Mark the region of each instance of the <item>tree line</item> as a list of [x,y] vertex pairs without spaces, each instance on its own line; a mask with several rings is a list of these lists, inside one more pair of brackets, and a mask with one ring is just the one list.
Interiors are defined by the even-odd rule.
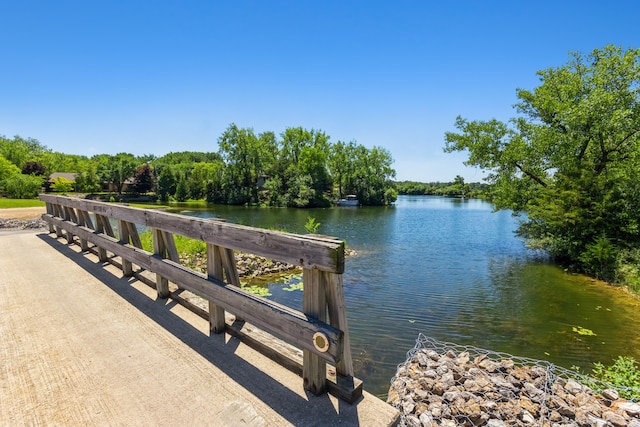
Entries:
[[406,181],[396,182],[395,186],[399,195],[423,195],[468,198],[489,198],[488,188],[488,184],[479,182],[465,183],[464,178],[458,174],[452,182],[433,182],[427,183],[412,181]]
[[[288,128],[277,137],[274,132],[256,133],[251,129],[230,124],[219,138],[217,152],[187,152],[169,153],[160,157],[152,155],[135,156],[129,153],[101,154],[90,157],[54,152],[35,139],[16,137],[12,138],[0,137],[0,190],[15,197],[34,197],[44,183],[57,191],[99,192],[106,185],[115,193],[132,192],[138,194],[154,193],[163,201],[171,200],[203,199],[209,202],[233,204],[247,204],[295,207],[311,207],[328,206],[348,194],[355,194],[363,205],[383,205],[393,203],[397,196],[392,179],[395,175],[392,156],[388,150],[380,147],[367,148],[354,142],[330,142],[330,137],[322,131],[305,129],[301,127]],[[75,173],[74,183],[62,177],[51,183],[44,180],[54,172]]]

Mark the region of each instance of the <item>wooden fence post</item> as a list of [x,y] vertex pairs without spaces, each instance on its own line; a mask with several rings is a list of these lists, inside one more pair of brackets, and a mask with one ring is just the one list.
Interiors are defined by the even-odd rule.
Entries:
[[[304,286],[303,297],[303,312],[308,316],[314,318],[323,322],[326,321],[326,299],[324,281],[324,277],[319,270],[303,269],[303,282]],[[315,354],[308,350],[303,350],[303,383],[305,389],[316,395],[323,393],[325,391],[326,373],[326,361]]]
[[[179,256],[173,235],[171,233],[158,229],[153,228],[154,253],[160,257],[169,259],[177,263],[180,262]],[[156,285],[159,298],[168,298],[170,294],[168,283],[168,279],[164,278],[160,274],[156,273]]]
[[[53,204],[54,215],[57,217],[64,218],[62,211],[62,206],[57,204]],[[57,226],[55,226],[55,231],[58,238],[63,236],[62,229],[61,227]]]
[[[108,218],[102,215],[95,214],[96,220],[96,227],[98,232],[103,233],[111,237],[114,237],[114,233]],[[98,255],[100,262],[108,262],[108,257],[106,249],[102,248],[103,247],[98,247]]]
[[[55,216],[54,206],[49,202],[46,202],[46,210],[47,214],[53,215]],[[55,230],[55,229],[52,223],[50,222],[48,222],[49,233],[53,233]]]
[[[78,208],[77,211],[77,222],[79,226],[88,226],[85,222],[85,212]],[[80,245],[81,249],[83,252],[88,250],[88,244],[87,240],[81,237],[80,240]],[[88,227],[91,228],[93,227]]]
[[[167,251],[162,230],[156,229],[154,227],[153,231],[154,253],[164,259]],[[162,276],[158,273],[156,273],[156,288],[159,299],[160,298],[166,299],[169,295],[168,279]]]
[[344,335],[343,340],[343,353],[342,357],[336,364],[336,373],[345,376],[354,376],[352,357],[347,321],[346,304],[344,295],[343,278],[342,274],[323,272],[325,279],[327,304],[328,306],[329,324],[343,331]]
[[[75,210],[71,207],[65,207],[67,206],[63,207],[64,214],[64,218],[66,221],[70,221],[74,223],[77,223],[77,218],[75,212]],[[74,236],[68,229],[66,232],[66,236],[68,243],[73,243],[74,241]]]
[[[208,277],[220,280],[223,280],[223,266],[221,254],[219,250],[219,247],[213,244],[207,243],[207,271]],[[225,329],[226,325],[225,320],[225,309],[209,300],[209,312],[210,332],[217,334],[222,333]]]
[[[118,220],[119,230],[119,239],[120,243],[125,244],[129,244],[131,240],[130,232],[127,221],[122,220]],[[129,277],[133,275],[133,269],[131,261],[122,258],[122,267],[123,275]]]

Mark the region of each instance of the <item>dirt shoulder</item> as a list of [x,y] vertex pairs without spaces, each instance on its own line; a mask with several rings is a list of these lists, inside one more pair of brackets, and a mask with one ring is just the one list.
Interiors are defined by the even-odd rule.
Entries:
[[37,207],[17,208],[4,208],[0,209],[0,219],[18,219],[22,220],[29,219],[38,219],[42,214],[46,212],[45,206],[41,206]]

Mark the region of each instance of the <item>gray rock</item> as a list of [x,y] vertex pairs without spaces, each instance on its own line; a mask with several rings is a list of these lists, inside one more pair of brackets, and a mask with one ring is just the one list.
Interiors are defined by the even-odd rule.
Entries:
[[423,427],[431,427],[435,425],[434,422],[433,418],[431,414],[424,412],[426,413],[422,413],[419,417],[419,419]]
[[618,408],[624,411],[629,415],[633,417],[640,417],[640,404],[627,401],[623,401],[625,402],[617,402],[616,404],[617,408]]
[[536,423],[536,419],[535,418],[531,413],[526,410],[523,410],[522,415],[522,421],[526,424],[534,424]]
[[611,389],[607,389],[602,391],[602,396],[606,399],[611,401],[615,401],[619,398],[619,394],[617,390]]
[[[390,389],[388,401],[402,411],[406,425],[435,426],[463,425],[472,426],[524,426],[540,424],[551,427],[574,426],[616,426],[629,425],[640,426],[640,404],[620,399],[614,389],[604,391],[600,398],[590,388],[573,379],[558,377],[551,367],[517,365],[512,359],[493,360],[485,355],[476,356],[472,362],[467,351],[457,354],[452,349],[441,355],[434,350],[422,349],[403,365],[399,366]],[[555,380],[549,387],[549,375]]]

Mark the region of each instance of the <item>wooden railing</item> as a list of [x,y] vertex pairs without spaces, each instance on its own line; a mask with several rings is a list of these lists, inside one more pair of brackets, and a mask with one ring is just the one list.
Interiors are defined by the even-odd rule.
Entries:
[[[249,323],[302,350],[303,354],[301,371],[305,388],[316,395],[328,391],[349,402],[355,401],[362,393],[362,382],[354,378],[347,322],[342,276],[345,261],[344,242],[325,236],[291,234],[228,223],[224,221],[197,218],[160,211],[55,195],[41,195],[40,199],[46,202],[46,213],[42,217],[49,225],[50,232],[67,239],[69,243],[79,243],[83,251],[94,250],[102,263],[110,260],[109,252],[115,257],[120,257],[123,274],[129,276],[135,275],[134,265],[155,274],[155,287],[159,298],[170,297],[169,281],[209,301],[208,317],[211,333],[234,332],[225,317],[225,311],[232,313],[236,318]],[[235,263],[234,250],[253,254],[302,267],[303,271],[303,307],[301,312],[242,290]],[[174,233],[205,242],[207,249],[207,274],[201,273],[180,264],[179,256],[173,237]],[[138,232],[138,226],[145,227],[153,232],[154,253],[143,250]],[[327,369],[327,363],[333,364],[335,369]],[[112,224],[117,224],[115,233]]]

